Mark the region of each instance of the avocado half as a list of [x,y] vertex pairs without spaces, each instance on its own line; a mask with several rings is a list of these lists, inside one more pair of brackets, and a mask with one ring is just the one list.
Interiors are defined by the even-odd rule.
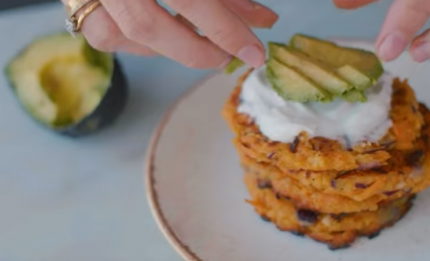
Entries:
[[74,37],[66,33],[57,33],[39,37],[35,39],[21,52],[8,63],[5,69],[5,74],[15,95],[24,109],[34,120],[57,133],[72,137],[84,136],[101,130],[110,125],[117,119],[124,109],[128,98],[128,85],[120,64],[114,54],[100,52],[90,46],[82,36]]

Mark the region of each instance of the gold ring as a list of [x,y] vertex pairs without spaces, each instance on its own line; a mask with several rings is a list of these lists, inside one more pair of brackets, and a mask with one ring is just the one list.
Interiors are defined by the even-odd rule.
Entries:
[[84,19],[92,12],[98,7],[102,4],[98,1],[94,1],[96,2],[92,4],[78,17],[76,27],[76,32],[79,32],[82,26]]
[[75,16],[76,13],[86,5],[92,1],[94,0],[70,0],[66,5],[66,11],[69,17],[71,17]]
[[[66,19],[65,23],[65,27],[68,32],[74,37],[76,37],[82,26],[84,19],[99,6],[102,4],[97,0],[71,0],[75,3],[76,3],[80,2],[79,6],[70,4],[68,5],[72,7],[71,12],[75,12],[75,14],[74,14],[67,19]],[[79,15],[79,17],[76,17],[76,13],[80,10],[92,2],[94,2]],[[86,3],[81,6],[80,5],[85,2]]]

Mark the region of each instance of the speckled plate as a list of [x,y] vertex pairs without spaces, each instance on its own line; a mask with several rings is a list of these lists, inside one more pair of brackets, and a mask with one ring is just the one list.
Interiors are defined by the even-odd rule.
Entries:
[[[238,158],[231,143],[232,135],[220,114],[226,100],[235,86],[237,78],[244,70],[231,75],[215,74],[196,85],[173,105],[156,130],[150,147],[146,164],[146,181],[148,197],[155,218],[163,234],[185,260],[218,261],[264,261],[277,260],[300,261],[307,260],[330,261],[338,260],[359,261],[402,261],[407,260],[422,261],[430,259],[430,190],[424,192],[419,195],[412,210],[393,227],[385,230],[375,239],[360,238],[351,248],[331,252],[325,245],[306,238],[297,237],[289,233],[278,231],[272,224],[263,222],[250,206],[244,202],[248,195],[242,182],[242,171],[239,165]],[[408,77],[417,94],[419,100],[430,104],[430,64],[417,65],[411,61],[408,55],[404,54],[401,58],[391,63],[385,64],[385,68],[401,78]],[[338,43],[370,49],[374,49],[372,44],[359,41],[343,40]]]

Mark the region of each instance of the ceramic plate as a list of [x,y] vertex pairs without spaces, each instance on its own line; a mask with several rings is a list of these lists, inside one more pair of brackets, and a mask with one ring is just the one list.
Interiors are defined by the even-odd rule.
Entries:
[[[377,237],[371,240],[364,238],[358,239],[351,248],[334,251],[329,250],[326,245],[314,241],[308,238],[297,237],[287,232],[279,232],[273,224],[262,221],[250,205],[243,201],[249,197],[242,182],[242,171],[239,165],[238,157],[231,143],[233,136],[220,114],[223,106],[233,89],[242,70],[230,76],[219,74],[214,75],[195,86],[174,104],[155,132],[146,163],[146,181],[149,200],[156,220],[163,233],[171,244],[185,260],[218,261],[250,261],[277,260],[300,261],[307,260],[330,261],[337,260],[360,261],[382,261],[427,260],[430,256],[430,189],[419,195],[412,210],[392,228],[386,229]],[[430,104],[430,63],[417,66],[412,60],[405,54],[393,63],[384,64],[387,70],[401,77],[409,77],[409,82],[414,88],[419,100]],[[374,50],[372,44],[359,41],[344,40],[337,43]]]

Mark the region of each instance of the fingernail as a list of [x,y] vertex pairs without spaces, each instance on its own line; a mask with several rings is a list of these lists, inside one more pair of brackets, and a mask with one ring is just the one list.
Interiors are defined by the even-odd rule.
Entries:
[[237,57],[242,60],[242,61],[255,68],[262,66],[264,63],[265,58],[264,53],[257,45],[248,45],[240,50],[237,54]]
[[411,50],[411,55],[416,62],[423,62],[429,59],[430,59],[430,43],[428,42],[424,42],[420,44],[412,49]]
[[393,60],[397,57],[403,52],[407,45],[405,38],[402,33],[398,32],[393,32],[386,37],[378,47],[377,50],[378,54],[382,60],[387,61]]
[[274,11],[262,4],[249,0],[232,0],[234,1],[229,0],[231,5],[235,5],[240,12],[244,12],[243,18],[251,27],[271,29],[278,19],[278,15]]
[[245,0],[235,0],[237,1],[232,1],[231,4],[235,5],[242,8],[243,9],[249,11],[253,11],[253,10],[262,8],[262,6],[257,3],[253,2],[255,1]]
[[277,21],[279,17],[274,11],[261,4],[251,1],[250,2],[253,7],[254,11],[258,12],[258,14],[255,14],[260,16],[258,27],[265,28],[269,29],[272,28]]
[[234,56],[228,56],[224,62],[217,68],[220,70],[226,69],[224,68],[232,61],[233,57]]
[[261,4],[251,1],[249,2],[251,2],[253,7],[255,10],[262,9],[263,6]]

